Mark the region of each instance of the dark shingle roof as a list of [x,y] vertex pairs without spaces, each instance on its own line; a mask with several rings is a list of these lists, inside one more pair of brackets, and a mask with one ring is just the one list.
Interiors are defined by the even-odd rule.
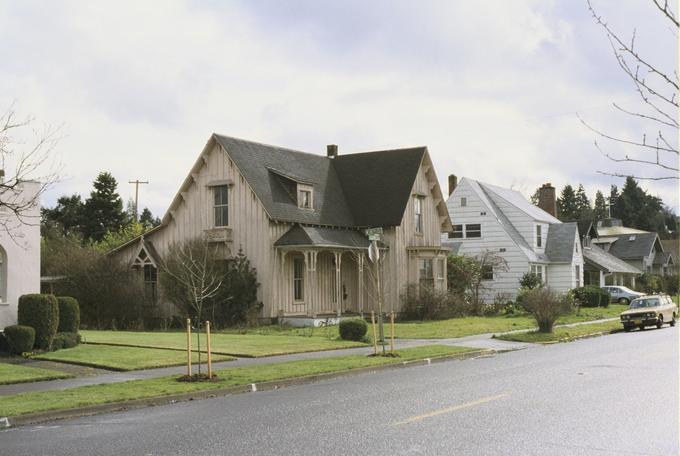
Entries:
[[649,255],[657,242],[658,242],[658,234],[653,232],[651,233],[647,233],[625,234],[614,236],[617,239],[611,245],[609,252],[615,256],[622,259],[631,259],[640,258]]
[[366,248],[369,246],[369,242],[365,235],[355,230],[338,229],[317,227],[313,227],[296,225],[278,239],[275,243],[276,246],[316,246],[335,247]]
[[552,262],[571,263],[574,252],[574,244],[576,237],[577,225],[574,221],[567,223],[556,223],[550,224],[547,237],[545,253]]
[[655,265],[662,266],[668,264],[669,260],[673,265],[672,255],[668,252],[656,252],[654,257],[653,260],[653,264]]
[[332,160],[335,169],[339,177],[355,222],[357,226],[396,226],[400,225],[415,179],[426,149],[422,147],[414,148],[341,155]]
[[[262,202],[270,216],[276,220],[309,224],[348,227],[363,227],[396,226],[400,224],[421,162],[426,150],[424,147],[341,155],[333,159],[322,156],[215,134],[215,139],[227,152]],[[314,211],[298,208],[293,190],[295,182],[312,184],[314,188]]]
[[641,274],[641,271],[624,261],[612,255],[595,245],[592,245],[583,249],[583,255],[586,262],[608,273],[624,273]]

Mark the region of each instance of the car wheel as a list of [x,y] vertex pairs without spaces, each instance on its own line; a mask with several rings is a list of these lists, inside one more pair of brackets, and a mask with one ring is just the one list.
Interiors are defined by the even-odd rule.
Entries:
[[670,326],[673,327],[675,326],[676,322],[676,318],[677,318],[675,313],[673,313],[672,318],[669,323]]
[[639,325],[639,327],[640,331],[644,331],[645,329],[645,325]]
[[657,329],[661,329],[663,325],[663,315],[660,314],[658,317],[658,319],[656,325]]
[[623,328],[625,332],[630,332],[632,329],[632,327],[630,326],[624,326]]
[[628,305],[629,304],[629,300],[627,298],[623,298],[623,297],[619,299],[619,303],[622,304]]

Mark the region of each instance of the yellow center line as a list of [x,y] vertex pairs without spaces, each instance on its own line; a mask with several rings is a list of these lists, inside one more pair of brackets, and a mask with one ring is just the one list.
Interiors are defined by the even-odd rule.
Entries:
[[391,425],[395,426],[408,424],[426,419],[432,417],[468,408],[497,400],[509,396],[505,393],[494,396],[487,397],[466,403],[437,410],[423,414],[414,416],[401,421],[396,422]]

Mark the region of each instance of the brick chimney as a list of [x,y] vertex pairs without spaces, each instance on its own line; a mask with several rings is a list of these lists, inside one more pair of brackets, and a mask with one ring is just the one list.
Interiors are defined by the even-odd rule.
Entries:
[[539,198],[538,207],[555,217],[557,216],[556,199],[556,195],[555,188],[549,183],[544,183],[539,189]]
[[332,159],[333,158],[337,157],[338,153],[338,146],[334,144],[329,144],[331,145],[327,145],[327,157]]
[[448,176],[448,195],[450,196],[454,191],[457,186],[457,176],[456,176],[452,174]]

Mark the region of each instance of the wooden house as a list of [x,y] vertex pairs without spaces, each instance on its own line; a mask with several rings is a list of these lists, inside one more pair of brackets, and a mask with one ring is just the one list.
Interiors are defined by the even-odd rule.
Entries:
[[367,255],[369,244],[365,229],[382,227],[380,246],[385,309],[399,311],[400,295],[409,283],[441,289],[446,289],[446,249],[441,246],[441,233],[452,229],[447,209],[427,148],[421,147],[340,155],[336,145],[329,145],[325,156],[213,134],[192,167],[159,226],[115,250],[113,254],[140,272],[150,293],[156,297],[158,315],[169,316],[179,312],[158,293],[157,280],[160,261],[172,245],[197,238],[204,238],[217,245],[226,259],[241,249],[256,269],[259,283],[258,299],[264,304],[262,318],[282,317],[301,320],[376,310],[375,270]]

